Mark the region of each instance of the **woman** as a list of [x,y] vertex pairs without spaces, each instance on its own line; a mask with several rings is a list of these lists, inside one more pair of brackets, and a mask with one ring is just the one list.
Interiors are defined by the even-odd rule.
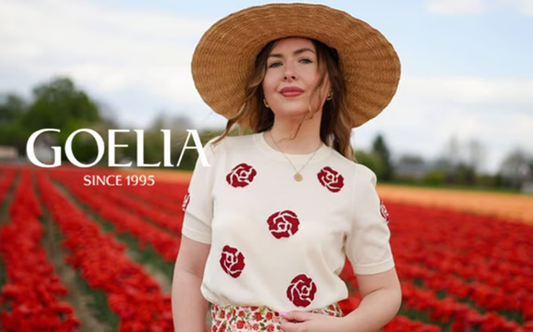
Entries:
[[[350,142],[350,131],[380,113],[393,97],[399,80],[400,65],[394,49],[380,33],[365,23],[343,12],[321,5],[297,4],[271,4],[242,10],[219,21],[205,33],[195,52],[192,65],[195,84],[205,102],[228,119],[227,132],[204,147],[210,168],[197,163],[183,207],[185,212],[180,251],[176,262],[172,294],[173,314],[176,331],[204,331],[207,302],[211,303],[212,331],[377,331],[393,318],[400,306],[401,292],[389,243],[388,215],[375,190],[376,177],[369,169],[354,162]],[[339,277],[347,256],[357,277],[362,302],[357,309],[343,317],[337,302],[349,296],[345,284]],[[253,134],[231,137],[226,135],[237,124],[251,129]]]

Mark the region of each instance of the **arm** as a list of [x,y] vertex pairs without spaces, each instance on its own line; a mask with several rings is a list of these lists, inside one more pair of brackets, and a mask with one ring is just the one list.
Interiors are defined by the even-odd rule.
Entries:
[[369,332],[378,331],[391,320],[392,320],[399,310],[401,303],[401,288],[396,271],[394,268],[384,272],[372,275],[357,275],[358,285],[362,300],[359,307],[342,319],[344,321],[338,331],[353,332]]
[[205,147],[206,157],[212,167],[204,167],[198,158],[189,186],[188,195],[188,202],[183,206],[184,215],[180,248],[174,269],[172,284],[172,313],[175,332],[203,332],[206,326],[207,302],[201,293],[201,286],[212,237],[211,222],[213,215],[213,207],[212,194],[214,171],[216,160],[212,146],[209,142]]
[[172,298],[172,312],[175,332],[203,332],[206,326],[207,302],[203,297],[200,291],[205,265],[209,251],[210,245],[195,241],[182,236],[180,248],[174,269],[171,298]]

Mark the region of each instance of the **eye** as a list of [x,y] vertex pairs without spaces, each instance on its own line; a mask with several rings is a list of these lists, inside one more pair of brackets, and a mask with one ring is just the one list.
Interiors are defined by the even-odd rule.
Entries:
[[306,64],[312,63],[313,61],[307,58],[303,58],[299,60],[301,61],[299,62]]
[[268,65],[268,68],[273,68],[278,67],[282,65],[282,63],[278,61],[279,62],[274,62]]

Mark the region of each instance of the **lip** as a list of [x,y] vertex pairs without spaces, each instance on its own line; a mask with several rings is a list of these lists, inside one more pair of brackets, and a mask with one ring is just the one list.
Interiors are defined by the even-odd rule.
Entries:
[[304,90],[298,87],[285,87],[280,90],[280,94],[284,96],[285,97],[293,97],[298,96],[304,93]]

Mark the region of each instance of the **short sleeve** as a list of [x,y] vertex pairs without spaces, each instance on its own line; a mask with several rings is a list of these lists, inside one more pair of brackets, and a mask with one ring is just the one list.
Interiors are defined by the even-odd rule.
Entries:
[[213,145],[212,140],[205,145],[204,150],[207,162],[210,166],[204,166],[199,155],[189,184],[188,192],[184,198],[183,206],[184,216],[182,230],[182,235],[193,240],[207,244],[211,244],[211,223],[213,216],[213,194],[212,196],[215,169],[217,160],[215,151],[217,148]]
[[356,274],[374,274],[386,271],[394,267],[394,262],[390,245],[390,231],[388,225],[388,215],[376,191],[376,177],[374,173],[366,167],[361,165],[357,165],[357,173],[355,177],[355,187],[351,225],[351,229],[349,233],[346,237],[345,248],[346,254],[352,265],[353,269]]

